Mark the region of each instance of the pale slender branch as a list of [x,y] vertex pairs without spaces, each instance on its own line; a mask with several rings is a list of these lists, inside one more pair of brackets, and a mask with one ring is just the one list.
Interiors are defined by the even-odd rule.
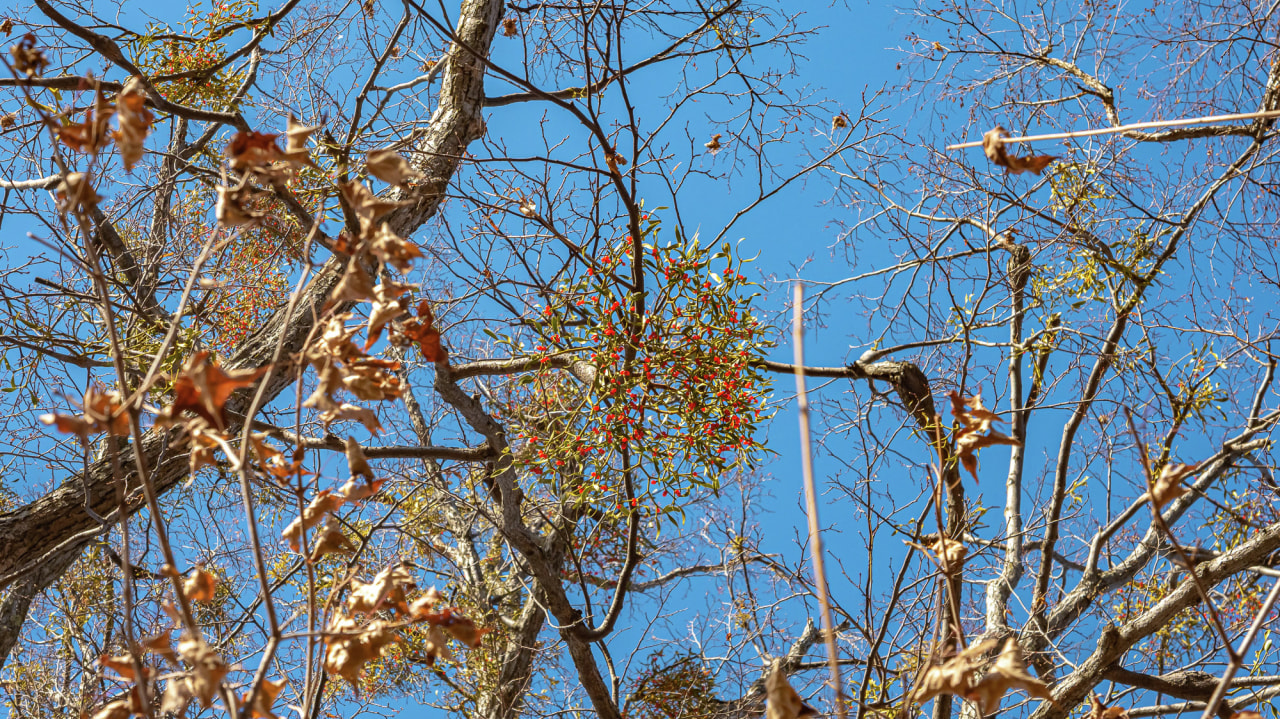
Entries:
[[[1259,111],[1162,121],[1150,121],[1103,128],[1097,128],[1086,130],[1004,138],[1003,143],[1008,144],[1030,142],[1044,140],[1068,139],[1122,133],[1129,131],[1165,127],[1175,127],[1240,120],[1273,118],[1280,117],[1280,110]],[[947,146],[946,150],[955,150],[982,146],[983,141],[977,140]]]

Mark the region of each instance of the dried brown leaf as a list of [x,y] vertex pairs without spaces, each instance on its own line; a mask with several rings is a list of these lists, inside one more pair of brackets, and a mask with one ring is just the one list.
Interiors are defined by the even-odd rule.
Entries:
[[410,165],[408,161],[395,150],[390,148],[369,151],[366,156],[366,167],[373,176],[392,185],[407,186],[410,180],[420,180],[425,177],[420,171]]
[[766,714],[766,719],[800,719],[801,717],[816,716],[819,712],[803,702],[799,695],[790,684],[787,676],[783,669],[779,660],[774,660],[770,673],[765,684],[767,701]]

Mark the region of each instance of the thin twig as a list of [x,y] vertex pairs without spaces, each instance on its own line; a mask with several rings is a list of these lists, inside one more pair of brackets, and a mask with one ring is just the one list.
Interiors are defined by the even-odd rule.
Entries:
[[810,443],[809,407],[804,372],[803,334],[803,286],[797,282],[794,287],[793,316],[793,335],[797,397],[801,450],[802,473],[808,519],[808,528],[815,583],[821,610],[821,618],[827,650],[831,685],[835,695],[836,716],[840,719],[845,719],[847,715],[835,631],[827,589]]
[[1280,597],[1280,579],[1277,579],[1264,601],[1239,647],[1229,659],[1228,665],[1222,677],[1205,707],[1202,719],[1212,719],[1227,691],[1236,672],[1243,666],[1244,658],[1262,626]]
[[[1067,139],[1121,133],[1130,131],[1163,127],[1176,127],[1227,121],[1280,117],[1280,109],[1245,113],[1239,113],[1172,120],[1159,120],[1109,127],[1077,131],[1006,138],[1002,139],[1005,144],[1028,142],[1043,140]],[[946,150],[955,150],[982,146],[982,140],[947,145]]]

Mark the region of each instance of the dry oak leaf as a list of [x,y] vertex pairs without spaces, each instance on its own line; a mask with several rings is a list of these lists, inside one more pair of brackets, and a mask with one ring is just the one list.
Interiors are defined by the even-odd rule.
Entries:
[[204,602],[213,601],[218,581],[214,574],[198,567],[183,581],[183,594],[190,602]]
[[56,187],[55,192],[56,206],[60,212],[77,211],[94,205],[101,199],[95,191],[92,185],[92,179],[89,174],[81,172],[68,173]]
[[374,480],[374,474],[361,447],[354,437],[348,436],[345,442],[345,451],[350,473],[353,478],[357,476],[363,477],[371,484]]
[[401,344],[400,337],[417,343],[425,359],[434,363],[448,362],[448,355],[442,345],[440,332],[434,327],[434,316],[431,310],[429,301],[425,299],[419,302],[417,309],[418,317],[407,320],[401,323],[397,334],[393,334],[392,341],[397,344]]
[[346,500],[350,502],[360,502],[376,495],[385,482],[385,480],[371,480],[368,484],[362,481],[353,477],[339,489],[339,493],[343,495]]
[[316,540],[308,560],[312,563],[318,562],[324,556],[335,553],[352,553],[356,551],[356,547],[340,530],[331,517],[317,533]]
[[165,716],[172,715],[184,717],[188,706],[194,696],[194,692],[191,677],[185,674],[169,680],[160,700],[160,713]]
[[4,32],[4,35],[8,36],[12,33],[14,26],[14,22],[9,18],[4,18],[0,23],[0,32]]
[[952,391],[950,395],[953,415],[959,420],[961,426],[956,430],[955,437],[957,454],[966,470],[976,479],[978,463],[977,452],[983,448],[995,445],[1020,446],[1020,442],[991,428],[994,422],[1002,421],[1000,417],[983,406],[980,393],[962,401],[959,393]]
[[1090,710],[1085,719],[1128,719],[1128,710],[1120,707],[1106,707],[1101,701],[1096,694],[1091,694],[1089,698],[1090,704]]
[[272,164],[286,159],[285,153],[281,150],[276,141],[278,134],[258,132],[251,130],[237,132],[227,146],[225,152],[233,169],[242,170],[252,169],[257,170],[269,170]]
[[5,131],[16,126],[16,122],[19,116],[17,112],[9,113],[8,114],[0,115],[0,131]]
[[263,212],[252,208],[251,203],[260,193],[249,185],[249,179],[246,174],[236,186],[230,187],[220,185],[216,187],[217,197],[215,208],[215,217],[219,224],[225,228],[258,225],[265,216]]
[[[272,708],[278,696],[288,682],[283,680],[276,682],[265,679],[259,687],[257,692],[253,694],[253,702],[249,707],[251,719],[278,719]],[[243,705],[248,702],[250,696],[246,695],[240,699]]]
[[192,667],[188,678],[190,693],[206,708],[210,706],[217,695],[222,682],[229,670],[224,660],[203,639],[186,635],[178,644],[178,655]]
[[[137,674],[131,657],[126,655],[113,657],[104,655],[99,657],[98,664],[103,667],[114,671],[120,676],[129,681],[138,681]],[[150,668],[143,665],[142,670],[143,676],[149,678],[155,672]]]
[[312,161],[307,145],[307,141],[313,133],[317,131],[320,126],[306,126],[297,122],[291,112],[287,118],[285,137],[286,137],[286,146],[283,154],[285,159],[296,167],[307,166],[317,169],[321,169]]
[[997,126],[983,135],[982,145],[984,152],[990,161],[997,165],[1005,168],[1007,174],[1019,174],[1023,172],[1032,172],[1038,175],[1050,164],[1060,158],[1049,155],[1029,155],[1021,157],[1009,154],[1005,147],[1004,138],[1008,136],[1008,132],[1001,126]]
[[942,567],[944,572],[953,573],[959,570],[964,563],[967,553],[967,548],[963,543],[947,537],[939,537],[928,545],[928,549],[936,556],[940,567]]
[[413,203],[388,200],[378,197],[369,188],[359,181],[353,181],[338,184],[341,194],[356,215],[362,233],[367,232],[370,227],[384,215],[400,207],[408,206]]
[[409,284],[398,283],[389,281],[384,281],[373,289],[374,298],[370,309],[366,342],[364,348],[366,352],[381,336],[382,331],[387,324],[393,320],[408,312],[407,300],[401,299],[403,295],[409,292],[414,286]]
[[1195,473],[1200,464],[1185,464],[1170,462],[1165,465],[1144,497],[1150,499],[1161,509],[1170,502],[1188,493],[1188,489],[1182,485],[1183,480]]
[[10,53],[14,60],[14,69],[25,74],[29,78],[40,76],[49,63],[44,56],[43,51],[35,47],[36,41],[35,35],[27,32],[17,44],[11,47]]
[[49,413],[41,416],[40,421],[47,425],[55,425],[59,432],[77,435],[87,442],[87,435],[105,431],[114,436],[129,436],[130,432],[129,415],[123,410],[123,400],[118,392],[106,390],[100,386],[92,386],[86,390],[82,405],[83,413],[79,417]]
[[513,37],[519,34],[518,20],[513,16],[508,16],[502,20],[502,32],[505,37]]
[[129,719],[134,713],[128,700],[123,698],[114,700],[104,705],[92,715],[91,719]]
[[[478,626],[473,620],[463,614],[456,607],[446,607],[437,613],[424,610],[420,604],[426,597],[418,599],[410,609],[410,613],[416,618],[427,622],[434,627],[439,627],[469,648],[475,648],[479,646],[484,636],[493,629]],[[438,592],[436,597],[438,601]]]
[[118,129],[113,135],[120,152],[125,169],[129,172],[142,157],[144,152],[144,142],[155,119],[153,113],[145,107],[146,96],[141,79],[135,76],[129,79],[116,99],[116,110]]
[[965,698],[976,701],[984,714],[992,713],[999,709],[1002,698],[1011,689],[1020,689],[1034,697],[1051,701],[1052,697],[1046,684],[1028,673],[1027,666],[1023,659],[1023,653],[1015,638],[1009,637],[995,663],[987,673],[974,687],[964,694]]
[[417,245],[395,234],[386,223],[383,223],[371,239],[369,243],[369,249],[371,253],[386,265],[393,267],[403,274],[412,269],[413,260],[424,256]]
[[398,361],[370,358],[358,358],[347,363],[347,375],[342,378],[342,386],[359,399],[384,401],[398,399],[403,391],[401,379],[392,372],[399,371],[400,365]]
[[1248,710],[1233,713],[1229,719],[1263,719],[1262,714],[1256,711]]
[[919,683],[913,691],[911,699],[918,704],[922,704],[939,695],[946,693],[964,696],[976,683],[976,671],[986,661],[987,655],[996,646],[997,640],[993,639],[970,646],[942,664],[935,664],[927,668]]
[[849,119],[846,112],[842,112],[832,118],[832,132],[842,129],[847,128],[849,124]]
[[363,424],[370,433],[376,436],[383,428],[372,410],[347,403],[343,403],[332,409],[323,412],[320,418],[323,426],[327,430],[332,423],[345,420],[354,420]]
[[369,584],[356,579],[352,580],[352,590],[347,602],[347,611],[352,614],[363,613],[368,614],[387,608],[392,608],[403,614],[407,614],[409,610],[405,594],[416,588],[416,582],[405,564],[397,563],[384,568]]
[[209,351],[199,351],[189,358],[173,383],[174,403],[162,411],[164,418],[173,422],[183,411],[188,411],[202,418],[219,429],[225,429],[227,425],[225,404],[236,390],[250,386],[269,369],[269,365],[255,369],[237,370],[227,370],[211,361]]
[[346,271],[333,291],[331,302],[335,303],[368,301],[374,298],[372,277],[364,270],[357,258],[353,257],[348,264]]
[[425,177],[420,171],[410,165],[406,159],[393,149],[389,148],[370,151],[366,156],[366,167],[370,174],[378,179],[393,185],[407,186],[410,180],[420,180]]
[[704,147],[713,154],[715,154],[722,149],[722,145],[720,141],[722,134],[720,133],[715,133],[708,142],[704,143]]
[[379,620],[362,627],[357,618],[336,614],[329,626],[324,639],[326,646],[324,665],[326,671],[343,677],[354,687],[358,687],[365,664],[380,657],[384,649],[399,639],[387,622]]
[[532,199],[524,199],[517,208],[520,214],[526,217],[531,218],[537,216],[537,206]]
[[106,145],[111,136],[109,121],[115,110],[114,106],[103,102],[99,93],[94,105],[85,110],[83,122],[65,124],[56,128],[56,133],[60,141],[76,152],[97,155],[100,149]]
[[299,553],[302,535],[304,530],[308,530],[324,521],[326,516],[337,510],[342,504],[344,500],[341,496],[335,495],[329,490],[321,490],[303,511],[301,516],[294,519],[285,529],[282,533],[282,538],[286,540],[293,551]]
[[171,630],[165,630],[156,634],[147,636],[142,639],[141,644],[148,652],[154,653],[172,661],[177,661],[177,656],[172,647]]
[[765,682],[767,704],[766,711],[766,719],[798,719],[802,717],[816,716],[819,712],[803,702],[799,695],[790,684],[780,660],[775,659],[772,664],[771,671]]

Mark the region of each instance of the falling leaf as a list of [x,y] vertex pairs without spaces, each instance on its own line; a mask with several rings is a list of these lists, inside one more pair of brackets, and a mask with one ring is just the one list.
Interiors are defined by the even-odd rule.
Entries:
[[335,495],[330,490],[322,490],[303,511],[302,515],[291,522],[282,533],[282,538],[286,540],[294,552],[299,552],[301,539],[303,531],[311,529],[325,519],[327,515],[339,508],[344,501],[342,497]]
[[174,403],[162,413],[168,418],[175,419],[182,412],[187,411],[203,418],[219,429],[227,427],[226,404],[231,395],[237,390],[250,386],[268,370],[269,366],[248,370],[226,370],[211,361],[209,351],[200,351],[189,358],[180,373],[173,382]]
[[767,704],[766,709],[766,719],[796,719],[809,716],[816,716],[819,712],[803,702],[799,695],[790,684],[780,660],[775,659],[765,684]]
[[352,477],[360,476],[366,479],[370,482],[374,481],[374,475],[363,451],[358,442],[352,437],[348,436],[345,442],[345,452],[348,463],[350,473]]
[[1004,138],[1008,136],[1007,132],[1002,126],[997,126],[983,135],[982,144],[984,152],[991,162],[1006,169],[1006,174],[1019,174],[1023,172],[1033,172],[1038,175],[1050,164],[1059,158],[1055,156],[1045,155],[1034,156],[1030,155],[1020,157],[1009,154],[1005,147]]
[[[283,688],[287,685],[287,681],[273,682],[265,679],[259,687],[257,692],[253,694],[253,702],[249,709],[251,719],[278,719],[277,715],[273,712],[272,707]],[[248,702],[249,697],[246,695],[240,699],[242,704]]]
[[153,113],[145,107],[146,96],[141,79],[135,76],[129,79],[116,99],[116,110],[118,129],[113,136],[119,149],[125,169],[129,172],[144,154],[144,142],[155,119]]
[[720,133],[715,133],[708,142],[704,144],[706,149],[713,154],[717,153],[722,149],[722,145],[720,141],[722,134]]
[[183,594],[191,602],[207,602],[214,600],[217,584],[217,579],[215,575],[201,568],[195,568],[183,583]]
[[114,436],[126,437],[130,435],[130,423],[128,414],[123,410],[123,401],[120,394],[114,391],[107,391],[99,385],[93,385],[86,390],[82,404],[83,414],[78,417],[56,414],[45,414],[38,419],[46,425],[55,425],[59,432],[78,435],[86,444],[88,435],[105,431]]
[[370,173],[378,179],[393,185],[407,186],[409,180],[421,180],[424,176],[421,172],[411,166],[408,161],[393,149],[387,148],[369,152],[366,156],[366,167]]
[[36,41],[35,35],[31,33],[26,33],[17,45],[11,46],[10,53],[14,59],[14,69],[25,74],[29,78],[38,77],[49,64],[48,60],[44,56],[43,51],[35,47]]
[[957,454],[963,465],[975,479],[977,479],[978,451],[988,446],[999,445],[1020,446],[1020,442],[991,428],[994,422],[1002,421],[1000,417],[983,406],[980,394],[963,401],[958,393],[953,391],[950,395],[953,415],[958,419],[961,425],[956,431],[955,437]]
[[1158,508],[1162,509],[1168,503],[1188,493],[1188,489],[1182,485],[1183,480],[1196,472],[1199,463],[1190,465],[1171,462],[1165,465],[1144,497],[1153,500]]
[[832,131],[834,132],[848,127],[849,123],[849,119],[847,113],[842,111],[842,112],[832,118]]
[[519,34],[519,30],[517,18],[514,16],[508,16],[502,20],[502,32],[505,37],[513,37]]
[[1003,696],[1011,689],[1019,689],[1036,698],[1051,700],[1051,695],[1046,684],[1028,673],[1021,648],[1015,637],[1009,637],[995,663],[982,679],[963,696],[978,703],[984,715],[998,710]]

